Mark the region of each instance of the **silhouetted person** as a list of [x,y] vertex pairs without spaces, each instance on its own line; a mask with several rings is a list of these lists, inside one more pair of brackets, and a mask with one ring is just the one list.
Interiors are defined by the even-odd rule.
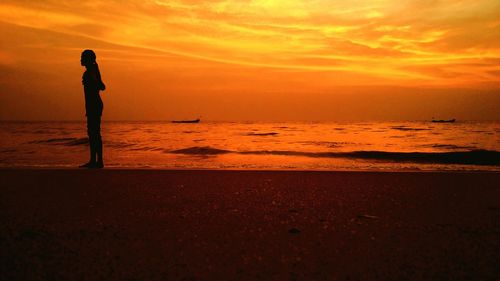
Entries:
[[105,85],[102,81],[98,65],[96,61],[96,54],[91,50],[84,50],[81,55],[81,65],[85,66],[86,70],[83,74],[82,81],[85,97],[85,104],[87,123],[87,130],[90,148],[90,159],[88,163],[79,166],[83,168],[104,168],[103,160],[102,141],[100,131],[101,118],[103,109],[103,103],[99,93],[101,90],[105,90]]

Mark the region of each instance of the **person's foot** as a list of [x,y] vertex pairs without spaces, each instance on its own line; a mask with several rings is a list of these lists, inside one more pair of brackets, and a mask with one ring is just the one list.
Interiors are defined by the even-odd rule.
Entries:
[[96,164],[96,162],[90,162],[90,161],[87,163],[79,166],[79,168],[95,168]]
[[104,168],[104,165],[102,161],[97,161],[99,162],[96,162],[93,168],[101,169]]

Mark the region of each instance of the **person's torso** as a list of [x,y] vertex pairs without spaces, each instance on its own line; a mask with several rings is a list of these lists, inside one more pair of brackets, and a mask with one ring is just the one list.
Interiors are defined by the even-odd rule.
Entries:
[[87,69],[84,73],[82,79],[82,83],[84,88],[85,100],[85,106],[87,115],[92,114],[101,114],[102,109],[103,105],[99,92],[100,92],[99,87],[100,82],[97,73],[95,69]]

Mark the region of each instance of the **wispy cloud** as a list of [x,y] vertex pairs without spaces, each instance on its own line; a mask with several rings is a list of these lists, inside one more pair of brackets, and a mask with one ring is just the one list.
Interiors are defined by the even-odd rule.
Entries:
[[382,78],[391,83],[402,81],[425,84],[442,84],[449,85],[498,81],[499,66],[482,62],[500,58],[500,2],[483,0],[418,0],[396,1],[383,0],[367,1],[342,1],[320,0],[307,1],[235,0],[205,1],[182,0],[168,1],[103,1],[95,0],[82,3],[75,1],[4,1],[0,6],[0,16],[3,22],[86,37],[124,46],[138,47],[203,60],[246,66],[262,67],[309,71],[344,71]]

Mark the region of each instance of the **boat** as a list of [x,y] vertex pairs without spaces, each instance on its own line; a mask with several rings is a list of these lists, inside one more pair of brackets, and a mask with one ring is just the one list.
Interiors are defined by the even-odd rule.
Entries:
[[174,123],[199,123],[200,121],[199,117],[198,119],[192,120],[174,120],[170,122]]
[[432,122],[437,123],[453,123],[457,120],[456,119],[442,120],[437,120],[433,119]]

